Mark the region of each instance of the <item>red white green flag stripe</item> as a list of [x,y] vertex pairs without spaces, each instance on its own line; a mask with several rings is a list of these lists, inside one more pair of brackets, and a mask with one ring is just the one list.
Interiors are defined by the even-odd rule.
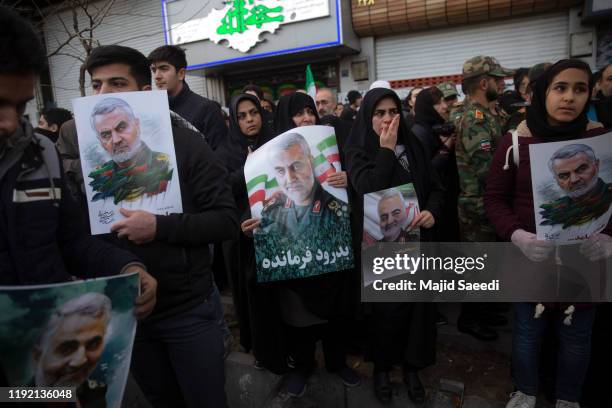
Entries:
[[[324,183],[330,175],[338,171],[341,167],[335,135],[332,135],[319,142],[313,152],[319,151],[317,156],[313,158],[313,163],[315,175],[319,183]],[[246,185],[249,199],[249,204],[255,214],[262,210],[264,201],[277,191],[280,190],[277,180],[274,178],[269,179],[267,174],[261,174],[248,181]]]

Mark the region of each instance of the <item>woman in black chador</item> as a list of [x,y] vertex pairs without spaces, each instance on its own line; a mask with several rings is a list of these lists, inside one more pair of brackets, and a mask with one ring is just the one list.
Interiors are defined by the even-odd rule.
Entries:
[[[235,308],[240,328],[240,342],[245,350],[252,351],[259,365],[279,374],[286,371],[286,363],[282,341],[282,327],[272,288],[257,284],[254,244],[253,239],[241,232],[237,241],[225,242],[224,253],[229,274]],[[227,181],[232,190],[241,224],[250,218],[250,210],[244,174],[244,165],[249,154],[273,138],[274,134],[263,119],[263,112],[258,99],[254,95],[242,94],[234,97],[230,103],[228,140],[217,150],[218,156],[226,167],[229,173]]]
[[[376,87],[366,94],[346,145],[347,170],[350,182],[356,193],[354,208],[356,222],[353,229],[356,241],[362,236],[363,222],[363,195],[409,183],[414,184],[421,212],[413,223],[413,227],[420,227],[421,241],[432,240],[432,228],[439,217],[443,202],[444,192],[432,168],[423,146],[407,128],[401,113],[401,103],[394,91]],[[380,402],[387,403],[391,398],[391,389],[389,373],[394,363],[402,363],[404,370],[404,381],[407,385],[410,398],[417,404],[425,400],[425,391],[418,375],[419,371],[435,362],[436,329],[436,309],[434,303],[371,303],[370,307],[369,340],[369,357],[374,363],[374,377],[375,393]]]

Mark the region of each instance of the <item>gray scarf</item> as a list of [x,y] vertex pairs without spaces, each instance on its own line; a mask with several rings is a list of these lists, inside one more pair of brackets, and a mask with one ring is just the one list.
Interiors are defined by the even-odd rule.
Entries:
[[21,118],[20,120],[20,124],[15,132],[9,136],[3,145],[0,149],[0,180],[2,180],[5,175],[18,161],[22,156],[24,151],[33,139],[33,131],[32,127],[25,119]]

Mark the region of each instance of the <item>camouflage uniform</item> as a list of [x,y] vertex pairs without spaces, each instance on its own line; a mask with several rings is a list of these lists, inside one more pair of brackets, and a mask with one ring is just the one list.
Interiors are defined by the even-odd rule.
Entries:
[[112,159],[87,175],[93,180],[89,183],[95,193],[91,201],[103,200],[112,197],[114,204],[124,201],[135,201],[144,195],[152,196],[166,191],[168,183],[172,178],[173,171],[170,167],[168,154],[152,151],[143,141],[141,149],[132,165],[124,168],[119,167]]
[[458,92],[457,92],[455,84],[451,81],[447,81],[442,83],[436,85],[436,86],[442,93],[444,98],[448,98],[454,96],[458,96]]
[[456,127],[458,126],[458,122],[464,114],[466,105],[467,105],[466,100],[464,100],[464,101],[456,103],[453,107],[451,111],[450,110],[449,121],[452,122]]
[[278,267],[267,276],[258,273],[258,281],[264,281],[305,277],[336,270],[348,269],[353,266],[353,258],[352,254],[325,265],[314,259],[318,250],[330,253],[341,248],[351,249],[351,233],[348,208],[348,204],[337,199],[322,188],[318,182],[314,187],[315,191],[312,202],[307,209],[302,209],[303,213],[296,207],[295,203],[282,192],[278,192],[266,202],[261,214],[261,224],[255,232],[256,244],[256,258],[259,265],[264,258],[272,259],[284,250],[290,249],[294,255],[302,256],[309,250],[312,254],[314,262],[304,269],[300,270],[296,267]]
[[[472,242],[496,241],[496,235],[485,214],[483,199],[486,179],[495,148],[502,135],[502,129],[498,116],[491,112],[489,108],[473,100],[464,105],[464,111],[460,118],[456,119],[457,132],[456,155],[460,184],[460,192],[458,200],[459,220],[462,240]],[[504,70],[493,57],[478,56],[467,61],[463,67],[463,75],[465,79],[483,75],[502,77],[508,75],[508,71]]]

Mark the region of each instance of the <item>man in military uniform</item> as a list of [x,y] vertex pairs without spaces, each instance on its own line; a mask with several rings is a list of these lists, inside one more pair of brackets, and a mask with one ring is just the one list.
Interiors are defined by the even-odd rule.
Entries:
[[[341,248],[350,247],[350,233],[348,205],[325,191],[315,177],[313,159],[307,142],[301,134],[294,133],[285,136],[271,148],[270,157],[271,167],[281,190],[273,195],[264,205],[261,215],[261,223],[257,234],[265,234],[264,242],[256,246],[261,258],[274,254],[284,249],[292,249],[294,254],[302,254],[308,251],[314,254],[318,251],[337,251]],[[345,269],[352,266],[352,256],[348,256],[342,260]]]
[[462,93],[464,93],[464,99],[461,101],[454,104],[450,110],[449,117],[449,121],[453,123],[457,128],[458,122],[464,114],[466,106],[469,101],[469,97],[465,91],[464,80],[461,84]]
[[409,227],[408,216],[406,208],[406,203],[400,191],[390,191],[383,194],[378,203],[379,226],[383,237],[382,242],[419,242],[419,229],[411,230]]
[[[505,69],[491,56],[478,56],[467,60],[463,66],[463,88],[468,100],[463,113],[456,123],[457,130],[456,157],[459,176],[460,193],[458,199],[458,211],[461,239],[467,242],[491,242],[496,240],[496,234],[485,213],[483,199],[487,174],[495,148],[502,136],[500,123],[497,115],[490,111],[491,103],[497,100],[499,93],[499,80],[512,73]],[[464,304],[458,322],[458,329],[482,340],[495,340],[498,336],[497,332],[487,326],[503,324],[505,319],[498,315],[486,313],[481,304]]]
[[467,61],[463,66],[464,86],[470,101],[465,106],[465,111],[457,123],[457,137],[456,152],[460,183],[459,208],[459,215],[462,237],[464,241],[477,242],[495,241],[496,235],[485,214],[483,199],[486,178],[495,147],[501,138],[501,127],[497,117],[489,110],[489,104],[498,98],[498,89],[497,78],[508,76],[510,71],[503,69],[493,57],[478,56]]
[[443,97],[447,104],[449,108],[449,110],[453,108],[458,102],[458,93],[455,84],[451,81],[447,81],[437,85],[437,88],[443,93]]
[[114,204],[124,201],[133,201],[144,195],[152,196],[166,191],[168,184],[172,177],[173,171],[170,167],[169,158],[167,154],[152,151],[140,138],[140,121],[135,116],[130,106],[124,100],[117,98],[106,98],[98,103],[94,108],[91,115],[91,124],[102,147],[110,155],[111,159],[90,173],[89,177],[93,179],[90,183],[95,193],[91,201],[103,200],[112,196]]

